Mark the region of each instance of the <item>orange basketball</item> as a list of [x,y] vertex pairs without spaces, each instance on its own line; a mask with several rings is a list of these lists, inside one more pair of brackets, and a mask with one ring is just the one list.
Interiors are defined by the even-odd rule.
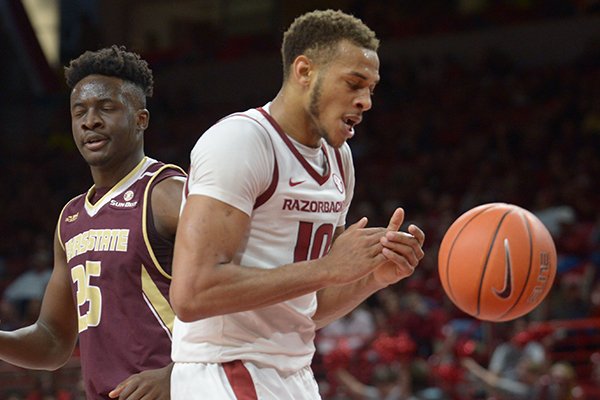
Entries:
[[502,203],[490,203],[475,207],[462,215],[451,225],[445,234],[440,246],[438,258],[438,272],[443,287],[450,300],[464,312],[478,319],[497,322],[512,320],[528,313],[541,303],[550,290],[556,274],[557,255],[553,240],[549,232],[540,220],[529,211],[515,205]]

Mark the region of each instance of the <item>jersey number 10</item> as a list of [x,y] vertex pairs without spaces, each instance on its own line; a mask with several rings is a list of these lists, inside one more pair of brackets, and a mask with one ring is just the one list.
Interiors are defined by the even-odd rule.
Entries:
[[294,251],[294,262],[297,262],[317,259],[327,254],[330,248],[333,236],[334,228],[333,224],[322,224],[314,231],[314,223],[301,221],[299,225],[297,241]]

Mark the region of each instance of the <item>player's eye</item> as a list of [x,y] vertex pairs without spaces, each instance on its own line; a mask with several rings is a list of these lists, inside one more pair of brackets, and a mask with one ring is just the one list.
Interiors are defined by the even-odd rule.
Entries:
[[347,83],[350,89],[353,90],[359,90],[361,88],[359,84],[354,82],[347,81]]

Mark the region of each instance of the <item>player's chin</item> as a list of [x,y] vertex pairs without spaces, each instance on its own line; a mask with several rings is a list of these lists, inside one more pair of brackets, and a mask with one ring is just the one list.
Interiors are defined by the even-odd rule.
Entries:
[[349,138],[348,136],[343,133],[345,132],[336,132],[336,134],[331,135],[327,135],[326,140],[329,145],[335,148],[340,148]]
[[100,167],[106,164],[108,159],[108,158],[105,154],[101,154],[97,152],[82,152],[82,156],[88,165],[92,167]]

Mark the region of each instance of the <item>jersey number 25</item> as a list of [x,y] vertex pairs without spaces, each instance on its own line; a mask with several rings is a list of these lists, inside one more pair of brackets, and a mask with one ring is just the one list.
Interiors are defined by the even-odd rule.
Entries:
[[[97,261],[86,261],[85,266],[81,264],[76,266],[71,269],[71,276],[73,281],[77,286],[77,292],[78,328],[80,333],[90,327],[98,326],[100,322],[102,303],[102,296],[100,288],[90,284],[90,277],[99,277],[101,273],[101,264]],[[87,304],[87,310],[83,307]]]

